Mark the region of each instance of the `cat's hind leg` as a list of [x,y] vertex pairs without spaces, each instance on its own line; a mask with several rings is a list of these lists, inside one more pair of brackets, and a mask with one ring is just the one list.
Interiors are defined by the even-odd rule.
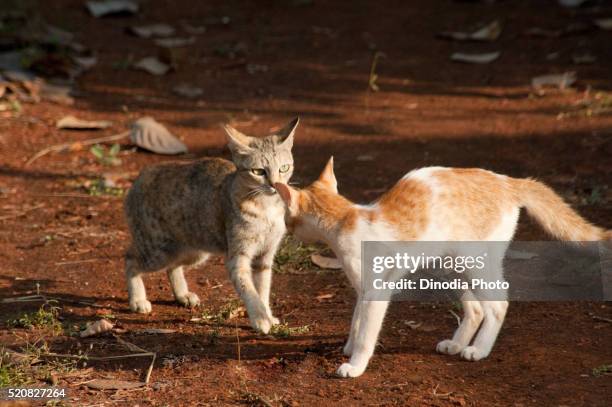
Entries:
[[[507,310],[509,304],[507,300],[507,290],[503,289],[496,289],[495,292],[483,291],[475,291],[475,296],[481,299],[480,304],[483,311],[483,321],[479,331],[471,346],[469,346],[462,350],[461,357],[467,360],[476,361],[483,359],[489,355],[494,345],[499,332],[503,324]],[[488,281],[495,281],[504,282],[503,275],[502,257],[486,272],[490,273]],[[481,300],[485,298],[490,300]]]
[[199,305],[200,303],[199,297],[194,293],[189,291],[184,275],[184,270],[183,266],[173,268],[169,269],[168,268],[167,273],[173,293],[177,302],[182,305],[189,308],[193,308]]
[[142,271],[138,265],[138,264],[129,251],[125,258],[125,271],[127,283],[129,304],[130,309],[134,312],[143,313],[143,314],[150,313],[152,309],[151,303],[147,300],[145,287],[142,278],[143,269]]
[[[189,291],[187,282],[184,276],[184,265],[178,266],[167,268],[167,273],[173,293],[177,302],[185,307],[192,308],[197,307],[200,303],[199,297],[194,293]],[[190,257],[183,259],[185,266],[194,266],[202,264],[206,262],[210,255],[207,253],[198,253]]]
[[464,316],[459,326],[451,339],[443,340],[437,344],[436,351],[443,354],[453,355],[457,354],[467,347],[478,329],[483,319],[484,314],[480,302],[476,300],[467,300],[467,298],[474,297],[469,293],[465,293],[462,302],[462,307],[464,311]]
[[461,357],[466,360],[475,361],[481,360],[489,355],[495,343],[498,334],[503,324],[508,306],[508,301],[482,301],[481,305],[483,309],[484,319],[482,326],[475,339],[472,346],[469,346],[462,350]]

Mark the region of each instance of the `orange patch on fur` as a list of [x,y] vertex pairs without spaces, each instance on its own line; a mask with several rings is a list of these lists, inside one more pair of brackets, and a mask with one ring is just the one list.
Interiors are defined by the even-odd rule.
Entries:
[[484,239],[499,225],[503,215],[517,206],[518,202],[513,188],[507,177],[500,176],[486,170],[458,168],[438,171],[433,174],[434,179],[440,184],[441,192],[437,200],[441,208],[447,208],[448,213],[438,214],[444,217],[445,224],[451,225],[451,230],[456,231],[457,236],[449,236],[449,239],[464,240],[463,235],[478,239]]
[[297,205],[297,210],[298,214],[303,215],[309,214],[319,219],[320,225],[327,230],[331,230],[337,228],[344,230],[352,230],[355,226],[358,215],[357,211],[349,200],[338,194],[329,190],[328,186],[317,181],[299,193]]
[[418,239],[419,235],[427,228],[431,215],[429,209],[432,193],[429,187],[419,180],[409,179],[403,179],[383,195],[378,201],[382,216],[387,223],[392,226],[399,238],[406,240],[413,240]]

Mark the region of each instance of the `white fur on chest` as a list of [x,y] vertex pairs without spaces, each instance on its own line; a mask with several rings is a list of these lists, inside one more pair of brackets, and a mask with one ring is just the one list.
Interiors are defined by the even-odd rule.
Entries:
[[284,221],[285,213],[285,209],[283,204],[279,200],[278,202],[271,200],[268,201],[262,214],[262,221],[259,228],[261,233],[261,241],[264,248],[268,248],[275,247],[286,231],[285,220]]

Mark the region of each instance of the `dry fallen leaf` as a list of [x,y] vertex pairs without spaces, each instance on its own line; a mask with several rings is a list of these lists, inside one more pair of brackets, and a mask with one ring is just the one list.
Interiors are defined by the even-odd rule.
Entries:
[[56,103],[66,105],[74,105],[74,99],[70,95],[72,89],[68,86],[51,84],[46,82],[43,82],[40,87],[39,94],[40,98]]
[[546,29],[538,27],[534,27],[524,31],[525,35],[539,37],[554,38],[559,37],[563,34],[563,30],[556,30]]
[[75,117],[71,115],[64,117],[56,122],[56,127],[59,129],[91,130],[103,129],[111,126],[113,122],[103,120],[97,121],[92,121],[82,120]]
[[92,389],[101,390],[120,390],[131,389],[141,387],[147,384],[143,382],[137,382],[127,381],[108,379],[95,379],[86,383],[86,386]]
[[572,62],[575,64],[591,64],[597,61],[597,57],[589,53],[584,53],[580,54],[573,54],[571,58],[572,58]]
[[138,4],[132,1],[124,0],[102,0],[100,1],[87,1],[86,6],[91,15],[97,18],[100,17],[112,14],[124,13],[128,13],[133,14],[137,12],[139,8]]
[[198,35],[202,34],[206,32],[206,26],[202,25],[197,26],[193,25],[190,24],[186,22],[182,22],[182,27],[184,31],[190,34],[194,35]]
[[139,37],[143,38],[160,37],[167,37],[175,34],[175,29],[171,26],[167,24],[159,23],[161,24],[154,24],[142,26],[138,26],[130,27],[130,31]]
[[576,81],[576,72],[566,72],[562,74],[554,74],[544,75],[532,78],[532,87],[539,90],[546,86],[551,86],[556,87],[561,90],[567,89],[569,87]]
[[93,68],[97,63],[97,58],[94,56],[83,57],[73,56],[72,58],[79,68],[84,71]]
[[160,76],[166,74],[170,70],[170,66],[162,62],[158,59],[154,57],[148,57],[141,60],[134,65],[135,68],[143,70],[153,75]]
[[183,38],[175,37],[177,38],[167,38],[159,39],[155,40],[155,44],[161,47],[167,48],[182,47],[195,43],[195,37]]
[[183,83],[176,86],[172,89],[173,92],[181,96],[189,98],[197,98],[203,94],[203,90],[201,88],[188,84]]
[[439,34],[440,37],[463,41],[471,40],[474,41],[494,41],[500,36],[502,31],[502,27],[501,23],[497,20],[496,20],[471,33],[461,32],[443,32]]
[[573,8],[578,7],[580,6],[588,0],[558,0],[559,5],[564,6],[562,7]]
[[311,254],[311,261],[316,265],[321,268],[326,269],[341,269],[342,265],[338,259],[322,256],[318,254]]
[[595,25],[601,29],[606,30],[612,30],[612,18],[605,18],[601,19],[598,19],[594,20]]
[[89,325],[85,330],[81,331],[80,336],[82,338],[93,336],[102,333],[112,330],[113,326],[111,322],[106,319],[101,319]]
[[187,152],[187,147],[178,139],[174,136],[161,124],[156,121],[151,117],[143,117],[134,122],[131,127],[129,135],[131,142],[142,148],[161,154],[178,154]]
[[498,51],[497,52],[469,54],[465,53],[453,53],[451,56],[451,60],[459,62],[471,63],[478,64],[487,64],[499,58],[502,52]]

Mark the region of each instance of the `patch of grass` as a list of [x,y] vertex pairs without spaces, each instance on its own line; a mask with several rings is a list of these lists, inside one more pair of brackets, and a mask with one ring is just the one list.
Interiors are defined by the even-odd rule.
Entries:
[[88,194],[92,196],[101,196],[106,195],[122,197],[125,191],[121,188],[107,185],[103,179],[97,179],[95,180],[91,180],[84,182],[83,186]]
[[606,364],[595,368],[592,371],[592,375],[596,377],[598,377],[612,373],[612,364]]
[[374,55],[370,69],[370,72],[368,82],[368,90],[375,92],[379,92],[379,87],[377,83],[378,77],[378,73],[377,75],[376,70],[378,63],[379,59],[386,56],[384,53],[377,51]]
[[276,254],[273,266],[273,271],[277,273],[286,273],[298,271],[314,267],[311,261],[311,255],[319,251],[316,247],[307,245],[300,242],[289,236],[287,236],[282,241],[279,249]]
[[0,365],[0,388],[11,387],[17,387],[31,383],[29,372],[26,372],[25,369],[19,366],[5,365]]
[[607,92],[596,92],[591,97],[590,92],[587,92],[584,98],[575,103],[572,110],[565,112],[559,113],[557,117],[559,119],[564,119],[574,117],[593,117],[612,113],[612,94]]
[[121,164],[121,159],[117,157],[120,152],[120,145],[116,143],[106,150],[105,146],[99,144],[93,145],[90,149],[91,154],[102,164],[109,166],[117,166]]
[[201,315],[202,319],[218,324],[224,323],[236,317],[240,314],[243,309],[240,300],[236,299],[232,299],[224,304],[215,312],[208,310],[204,310]]
[[271,328],[270,333],[273,336],[279,338],[287,338],[291,336],[296,335],[307,333],[310,329],[308,325],[301,326],[297,327],[289,327],[287,323],[276,325]]
[[25,313],[14,319],[6,320],[8,327],[32,329],[46,329],[51,331],[54,333],[59,333],[63,330],[61,322],[58,320],[59,312],[59,307],[56,306],[49,303],[45,303],[36,312],[30,313]]
[[[48,345],[44,339],[41,338],[32,343],[26,340],[26,342],[19,351],[15,353],[0,349],[0,388],[21,386],[39,382],[53,383],[53,378],[58,374],[70,372],[75,370],[79,362],[78,360],[70,359],[63,360],[59,359],[47,359],[43,356],[50,353]],[[15,355],[20,355],[16,360]]]
[[248,391],[242,391],[240,397],[240,402],[249,406],[254,407],[269,407],[273,405],[272,402],[265,397],[256,393]]
[[221,335],[220,331],[218,327],[216,327],[208,333],[208,341],[210,345],[215,345],[219,342]]

